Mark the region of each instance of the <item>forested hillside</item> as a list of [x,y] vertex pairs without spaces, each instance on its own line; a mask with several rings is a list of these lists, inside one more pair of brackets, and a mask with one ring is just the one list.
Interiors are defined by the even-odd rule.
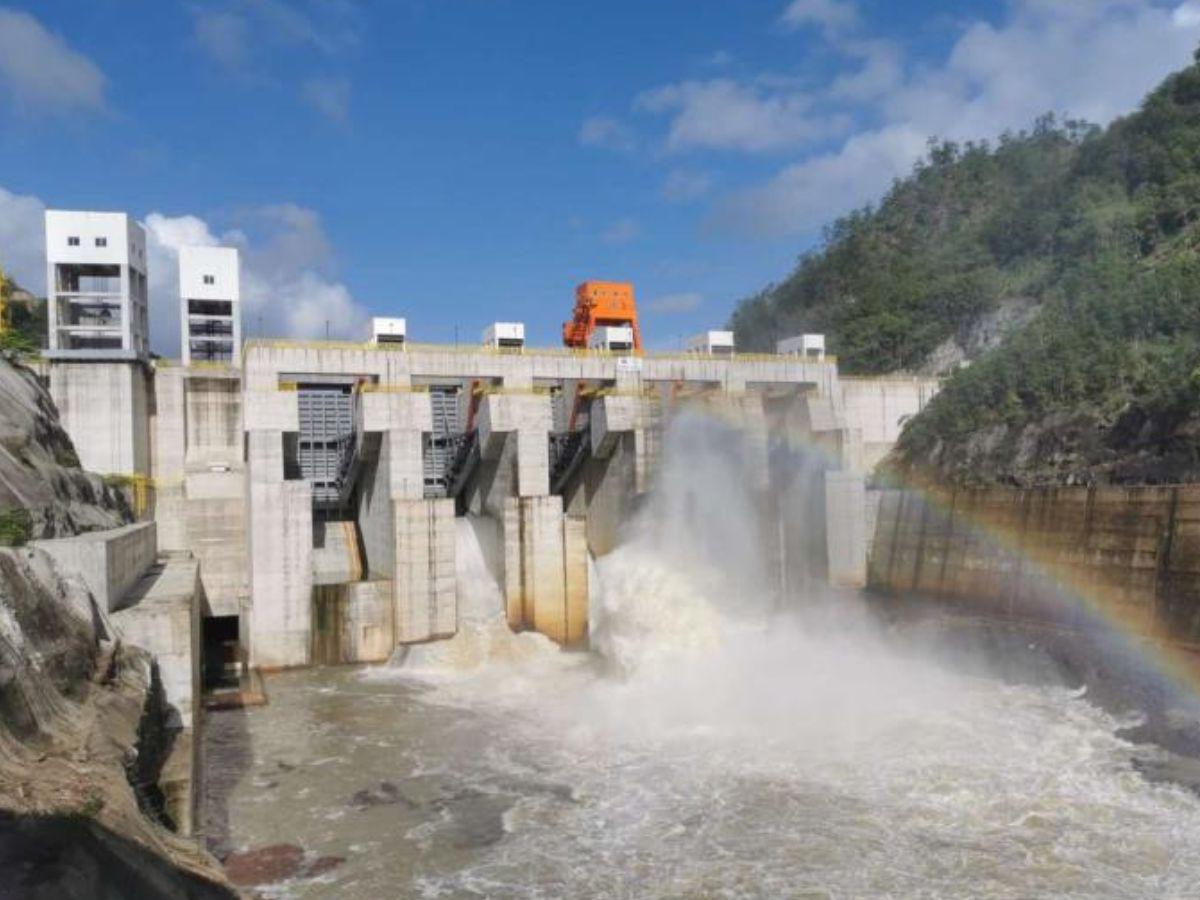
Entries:
[[949,378],[942,393],[905,431],[894,462],[904,468],[918,466],[961,481],[1057,482],[1082,480],[1157,481],[1200,478],[1200,225],[1200,64],[1169,77],[1134,113],[1103,130],[1045,119],[1031,130],[990,145],[936,145],[910,177],[896,185],[876,209],[863,210],[834,223],[821,250],[803,258],[787,281],[739,305],[733,320],[742,346],[766,346],[778,336],[806,330],[824,331],[847,372],[869,373],[919,368],[1001,310],[1030,309],[998,346]]
[[0,275],[0,299],[6,311],[8,327],[0,329],[0,350],[8,350],[23,353],[33,353],[46,345],[46,307],[44,299],[34,297],[10,279]]

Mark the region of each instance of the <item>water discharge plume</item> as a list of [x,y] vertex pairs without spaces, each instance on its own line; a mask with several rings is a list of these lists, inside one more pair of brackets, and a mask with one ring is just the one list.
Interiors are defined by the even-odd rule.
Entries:
[[697,413],[678,418],[667,437],[663,468],[653,496],[631,524],[626,542],[598,564],[600,590],[593,600],[593,646],[621,677],[593,684],[586,695],[592,724],[673,740],[704,733],[711,740],[764,748],[776,746],[792,757],[849,753],[859,744],[869,745],[929,710],[948,711],[973,702],[974,686],[931,663],[896,653],[855,605],[834,612],[829,598],[813,594],[778,598],[777,560],[763,549],[772,530],[765,522],[763,497],[755,497],[757,480],[744,432]]
[[489,551],[494,559],[501,551],[497,526],[489,520],[469,516],[456,519],[456,574],[458,605],[458,626],[456,634],[450,639],[407,646],[392,659],[393,672],[435,678],[469,674],[489,665],[512,665],[557,656],[557,647],[546,637],[532,632],[514,633],[506,622],[504,598],[494,570],[496,562],[489,563]]
[[[420,896],[559,897],[1080,897],[1193,897],[1200,882],[1200,800],[1178,786],[1143,781],[1132,762],[1156,754],[1119,737],[1121,722],[1062,685],[1006,683],[977,668],[968,675],[940,662],[921,645],[903,643],[843,597],[805,590],[782,598],[763,482],[754,468],[752,438],[720,422],[689,414],[671,425],[660,479],[615,552],[597,561],[591,603],[592,655],[563,653],[538,635],[511,635],[504,620],[502,594],[485,552],[494,538],[483,523],[459,520],[460,633],[454,640],[412,649],[402,669],[360,680],[344,702],[365,735],[347,745],[338,712],[310,752],[319,760],[337,748],[348,787],[302,801],[314,810],[311,830],[324,852],[348,852],[329,838],[328,815],[370,836],[370,850],[346,864],[356,890],[385,892],[401,878]],[[403,797],[386,815],[408,823],[397,830],[383,819],[341,817],[341,797],[363,787],[368,773],[392,789],[371,788],[364,801]],[[299,686],[274,701],[322,709],[334,699]],[[245,816],[263,814],[248,798]]]

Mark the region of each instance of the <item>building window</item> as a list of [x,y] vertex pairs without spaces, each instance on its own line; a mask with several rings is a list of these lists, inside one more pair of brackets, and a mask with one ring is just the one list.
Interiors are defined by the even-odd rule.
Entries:
[[80,238],[76,236],[71,236],[67,238],[68,246],[80,246]]
[[96,237],[95,240],[95,247],[107,247],[107,237]]
[[203,283],[206,285],[211,285],[215,284],[215,277],[212,275],[203,275]]

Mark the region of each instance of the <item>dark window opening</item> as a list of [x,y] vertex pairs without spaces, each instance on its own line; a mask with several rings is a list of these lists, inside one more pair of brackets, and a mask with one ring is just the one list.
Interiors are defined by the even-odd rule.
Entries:
[[239,687],[243,661],[241,649],[239,615],[205,617],[202,623],[203,654],[202,659],[202,678],[204,690]]
[[188,311],[190,315],[225,316],[232,316],[232,302],[217,300],[188,300]]
[[233,347],[231,343],[225,341],[211,340],[189,340],[189,351],[190,357],[193,361],[212,362],[231,362],[233,358]]

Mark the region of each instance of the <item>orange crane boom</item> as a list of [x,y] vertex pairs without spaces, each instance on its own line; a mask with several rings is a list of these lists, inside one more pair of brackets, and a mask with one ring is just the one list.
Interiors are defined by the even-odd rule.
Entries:
[[594,281],[582,282],[576,289],[576,299],[572,320],[563,324],[563,342],[566,347],[587,348],[592,334],[598,326],[627,326],[632,329],[634,338],[634,350],[640,352],[642,348],[633,284],[624,282]]

